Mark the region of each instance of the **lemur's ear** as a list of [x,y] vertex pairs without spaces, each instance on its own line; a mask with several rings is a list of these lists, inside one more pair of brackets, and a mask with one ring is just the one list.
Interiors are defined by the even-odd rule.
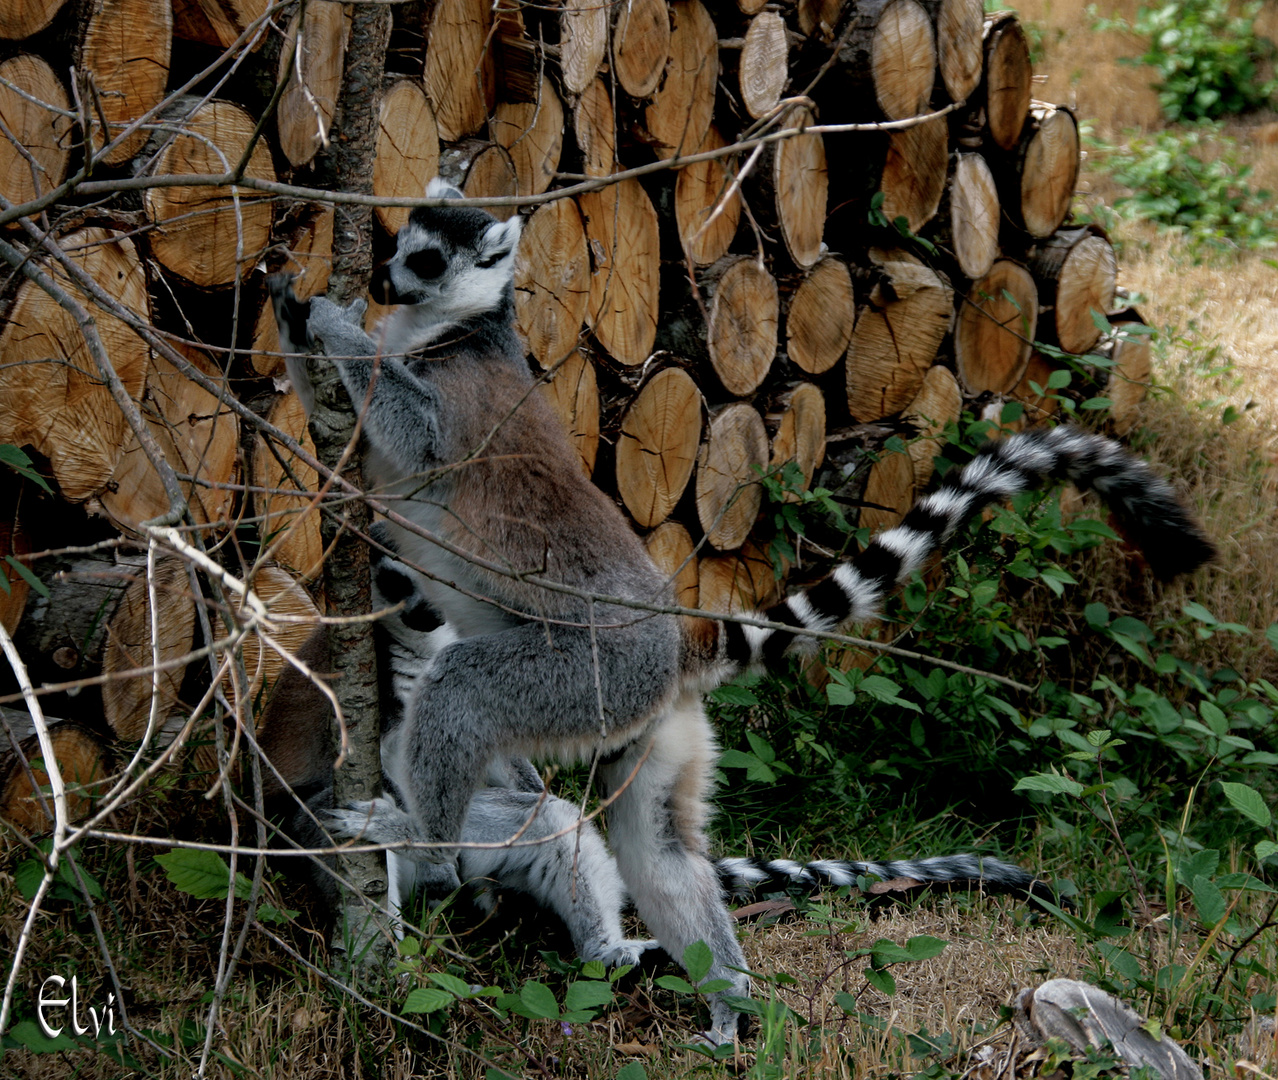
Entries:
[[439,177],[435,177],[429,181],[425,194],[427,198],[458,199],[464,198],[463,192],[456,187]]
[[481,240],[477,262],[482,265],[493,265],[511,253],[517,245],[520,238],[522,227],[522,220],[519,215],[515,215],[505,222],[496,222],[485,231]]

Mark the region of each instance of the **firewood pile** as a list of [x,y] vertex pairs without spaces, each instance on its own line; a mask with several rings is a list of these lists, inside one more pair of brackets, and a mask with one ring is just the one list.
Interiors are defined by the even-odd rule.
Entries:
[[[966,409],[995,418],[1019,401],[1023,426],[1058,408],[1048,382],[1064,353],[1102,356],[1092,390],[1110,398],[1112,428],[1126,431],[1149,378],[1147,345],[1102,332],[1115,305],[1115,252],[1102,229],[1069,223],[1079,164],[1078,122],[1068,108],[1035,101],[1027,35],[1011,11],[985,16],[981,0],[639,1],[518,6],[509,0],[433,0],[397,5],[386,55],[373,194],[383,201],[419,197],[436,174],[526,220],[516,276],[517,317],[529,355],[590,476],[616,499],[677,583],[679,604],[722,612],[755,605],[777,586],[759,539],[764,474],[795,462],[801,491],[839,448],[822,482],[851,476],[863,526],[890,525],[928,482],[942,433]],[[324,154],[338,99],[349,13],[327,0],[279,5],[247,0],[21,0],[0,9],[0,237],[9,252],[0,280],[0,441],[26,450],[55,496],[6,473],[0,498],[0,555],[67,547],[70,527],[137,538],[171,501],[118,403],[131,398],[180,481],[206,542],[230,554],[258,542],[274,564],[255,578],[260,594],[301,613],[322,609],[316,473],[255,426],[254,414],[307,445],[303,413],[286,386],[263,276],[282,264],[298,273],[299,296],[325,290],[335,227]],[[153,650],[178,661],[194,647],[197,597],[181,563],[157,572],[153,591],[132,557],[100,552],[37,561],[31,568],[52,594],[40,596],[10,564],[0,612],[37,679],[55,682],[146,666]],[[151,676],[106,684],[102,712],[118,736],[138,738],[150,709]],[[409,208],[376,205],[376,255],[388,255]],[[63,294],[90,315],[117,381],[104,380],[82,324]],[[278,675],[275,653],[260,648],[248,671],[261,687]],[[183,665],[175,662],[161,680],[166,702],[182,700]],[[907,439],[908,453],[878,453],[893,434]],[[41,282],[16,271],[18,261],[41,267]],[[144,323],[175,353],[138,335]]]

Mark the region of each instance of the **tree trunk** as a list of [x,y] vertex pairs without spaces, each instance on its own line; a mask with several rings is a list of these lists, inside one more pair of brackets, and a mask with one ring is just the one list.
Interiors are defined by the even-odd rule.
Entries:
[[984,44],[984,76],[983,95],[988,135],[993,144],[1003,150],[1011,150],[1017,144],[1029,110],[1032,84],[1032,68],[1027,37],[1013,11],[1001,11],[986,17]]
[[759,478],[768,461],[768,440],[763,420],[752,405],[739,402],[725,406],[712,417],[706,439],[698,454],[695,489],[698,517],[708,544],[721,551],[732,551],[742,546],[754,525],[763,499]]
[[1058,344],[1066,353],[1083,354],[1094,346],[1103,332],[1096,319],[1113,308],[1116,277],[1116,259],[1113,248],[1103,231],[1092,227],[1061,230],[1026,253],[1027,263],[1039,286],[1039,296],[1046,319],[1044,336]]
[[987,392],[1005,395],[1016,386],[1024,374],[1035,338],[1038,314],[1037,291],[1029,271],[1018,263],[1000,258],[985,277],[973,283],[959,309],[954,338],[955,367],[960,383],[968,394]]
[[655,338],[658,318],[659,242],[657,215],[643,187],[634,179],[580,195],[578,202],[584,221],[593,263],[587,319],[601,345],[613,359],[629,367],[647,360]]
[[[509,152],[502,146],[492,144],[478,154],[471,165],[462,192],[469,198],[492,197],[514,197],[518,192],[519,182],[514,163]],[[516,211],[514,207],[491,207],[488,211],[500,220],[508,220]]]
[[[16,275],[12,280],[13,290],[3,302],[4,317],[0,326],[0,443],[32,447],[49,460],[51,472],[64,498],[79,502],[101,493],[115,473],[129,429],[108,388],[101,381],[80,329],[73,317],[31,280]],[[61,238],[62,246],[86,273],[125,306],[145,316],[150,310],[144,271],[133,247],[108,230],[94,227]],[[97,330],[119,377],[132,398],[140,398],[149,368],[147,347],[130,328],[111,314],[95,312]],[[49,274],[74,295],[80,295],[56,265],[47,266]]]
[[1110,399],[1110,423],[1115,435],[1127,436],[1140,418],[1140,406],[1146,396],[1152,380],[1152,362],[1149,332],[1144,332],[1146,324],[1138,319],[1122,321],[1111,321],[1111,325],[1117,333],[1110,354],[1113,365],[1109,372],[1104,395]]
[[853,419],[862,422],[874,421],[899,412],[915,397],[949,327],[953,316],[953,292],[943,278],[911,256],[901,252],[879,252],[875,261],[884,278],[871,294],[869,304],[859,314],[847,354],[846,377],[848,409]]
[[815,264],[792,295],[785,313],[788,358],[806,373],[818,375],[830,370],[843,357],[851,342],[856,320],[856,306],[851,275],[845,262],[835,256],[826,256]]
[[616,446],[616,488],[628,512],[641,528],[650,529],[664,522],[681,498],[696,463],[702,428],[702,398],[693,379],[681,368],[672,366],[664,369],[648,380],[625,412]]
[[[380,198],[419,197],[424,195],[428,182],[438,174],[440,153],[439,136],[432,108],[420,83],[414,79],[398,79],[385,90],[379,110],[379,132],[373,170],[373,193]],[[387,232],[394,236],[407,221],[411,212],[410,208],[378,205],[374,209],[379,222]]]
[[[19,206],[56,187],[66,179],[69,166],[72,121],[64,113],[71,108],[69,96],[53,70],[41,57],[30,53],[20,53],[0,62],[0,121],[14,137],[0,139],[0,190],[11,203]],[[22,151],[27,150],[31,161]]]
[[590,295],[591,273],[585,230],[577,204],[572,199],[559,199],[543,205],[527,219],[516,256],[515,281],[516,320],[532,355],[543,368],[553,368],[576,348],[587,313]]
[[[206,288],[229,285],[255,267],[270,240],[273,214],[271,200],[245,191],[238,194],[238,215],[232,188],[184,187],[152,187],[143,191],[143,207],[156,228],[151,235],[151,254],[168,270],[196,286]],[[136,163],[153,176],[220,173],[234,167],[246,153],[255,122],[246,111],[229,101],[181,98],[165,115],[162,128],[154,134]],[[245,175],[272,181],[276,179],[268,146],[260,141],[253,149]]]

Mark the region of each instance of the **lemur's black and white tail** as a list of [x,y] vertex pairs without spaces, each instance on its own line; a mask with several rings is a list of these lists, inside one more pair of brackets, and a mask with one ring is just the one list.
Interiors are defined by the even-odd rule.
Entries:
[[969,854],[960,854],[884,863],[828,860],[800,863],[789,860],[762,861],[743,857],[719,859],[715,866],[725,891],[738,898],[768,889],[781,890],[797,887],[806,890],[856,885],[859,876],[875,877],[885,880],[908,878],[916,881],[990,891],[1036,895],[1055,902],[1056,894],[1048,884],[1019,867],[997,859]]
[[[1164,579],[1195,569],[1214,555],[1213,546],[1166,481],[1154,473],[1146,463],[1106,437],[1064,426],[1030,431],[985,444],[972,462],[946,476],[937,490],[919,499],[899,525],[878,534],[862,552],[837,567],[828,577],[807,590],[796,592],[760,615],[766,620],[822,633],[877,617],[884,597],[926,562],[954,533],[989,504],[1045,484],[1048,480],[1069,481],[1084,490],[1092,488],[1106,501],[1125,537],[1140,548],[1155,574]],[[802,635],[727,621],[721,640],[721,658],[740,666],[776,662]]]

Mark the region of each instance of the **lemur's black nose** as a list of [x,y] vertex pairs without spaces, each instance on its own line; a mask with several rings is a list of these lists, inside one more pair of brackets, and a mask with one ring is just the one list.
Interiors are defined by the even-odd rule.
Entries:
[[375,270],[370,283],[370,293],[372,297],[378,304],[389,305],[400,303],[391,278],[388,263],[384,263]]

